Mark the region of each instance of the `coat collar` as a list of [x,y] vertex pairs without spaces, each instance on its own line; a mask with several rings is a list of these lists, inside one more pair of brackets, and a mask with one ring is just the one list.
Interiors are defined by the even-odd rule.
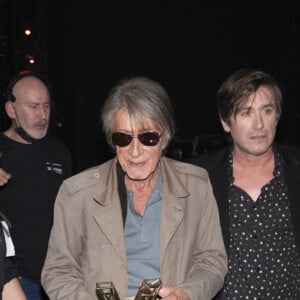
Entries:
[[[115,158],[103,167],[99,169],[100,183],[104,188],[95,189],[94,200],[102,207],[95,211],[93,216],[96,222],[106,235],[115,251],[123,264],[126,265],[126,247],[124,237],[123,219],[118,189],[117,168],[116,170],[117,159]],[[161,157],[162,178],[163,182],[162,187],[162,214],[160,230],[160,260],[162,260],[167,246],[169,242],[183,218],[185,214],[185,202],[190,193],[188,192],[178,174],[178,171],[168,158]],[[102,191],[97,193],[98,189]]]

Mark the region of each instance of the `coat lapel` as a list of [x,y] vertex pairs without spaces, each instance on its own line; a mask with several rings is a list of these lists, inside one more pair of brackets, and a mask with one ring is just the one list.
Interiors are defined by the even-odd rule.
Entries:
[[126,250],[124,236],[124,232],[123,221],[120,202],[119,198],[116,168],[116,160],[113,160],[109,171],[105,173],[106,175],[103,183],[106,187],[102,193],[93,199],[99,204],[99,209],[92,215],[102,231],[110,242],[113,249],[117,254],[120,258],[121,262],[125,265],[127,264],[126,255]]
[[183,218],[185,214],[185,201],[189,193],[183,185],[181,181],[177,176],[173,166],[171,166],[163,157],[161,160],[163,175],[163,190],[162,199],[163,197],[162,205],[160,235],[160,263],[161,265],[168,244],[170,240],[176,231]]

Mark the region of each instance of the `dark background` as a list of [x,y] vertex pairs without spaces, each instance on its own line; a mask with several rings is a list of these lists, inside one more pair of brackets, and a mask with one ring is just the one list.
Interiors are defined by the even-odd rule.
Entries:
[[[223,79],[234,71],[242,67],[263,69],[275,77],[283,91],[285,102],[282,118],[278,130],[277,141],[295,145],[300,145],[300,29],[300,0],[222,1],[137,0],[133,1],[95,0],[82,1],[60,0],[0,0],[0,88],[2,92],[9,77],[22,69],[30,69],[46,74],[52,84],[56,110],[52,124],[52,132],[65,141],[73,154],[75,172],[107,160],[111,155],[104,139],[99,121],[99,112],[108,92],[120,79],[136,75],[143,75],[158,81],[165,86],[174,104],[178,131],[169,151],[170,156],[182,159],[221,146],[224,142],[215,107],[215,94]],[[2,130],[8,125],[2,112],[0,125]],[[23,34],[25,28],[32,28],[32,35],[28,37]],[[35,57],[35,64],[28,64],[28,57]]]

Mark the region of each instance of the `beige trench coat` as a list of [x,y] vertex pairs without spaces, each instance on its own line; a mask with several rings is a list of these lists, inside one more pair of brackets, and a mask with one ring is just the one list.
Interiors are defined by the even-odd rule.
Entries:
[[[54,220],[47,255],[42,273],[42,284],[51,300],[97,300],[95,292],[96,282],[105,281],[113,281],[122,300],[126,298],[127,292],[127,283],[126,254],[122,216],[117,183],[116,158],[101,165],[85,171],[66,180],[61,186],[55,203]],[[192,300],[202,300],[211,299],[222,286],[227,267],[227,260],[220,228],[218,210],[207,173],[203,168],[161,157],[162,181],[162,205],[160,235],[160,271],[163,285],[169,285],[183,288],[188,294]]]

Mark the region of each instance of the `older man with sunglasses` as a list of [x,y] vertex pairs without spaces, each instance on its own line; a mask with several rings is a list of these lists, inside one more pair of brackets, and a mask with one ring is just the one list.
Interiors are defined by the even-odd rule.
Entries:
[[104,104],[102,115],[103,128],[108,141],[116,153],[115,158],[101,165],[85,171],[65,181],[61,187],[56,200],[54,216],[54,223],[42,276],[43,285],[51,299],[75,299],[96,300],[96,283],[112,283],[121,299],[133,299],[137,294],[141,283],[146,279],[161,279],[162,284],[156,292],[160,298],[171,300],[199,300],[211,299],[222,286],[227,267],[227,259],[222,238],[217,207],[207,173],[204,169],[164,157],[163,153],[175,132],[173,110],[168,96],[162,85],[141,76],[122,82],[112,90]]

